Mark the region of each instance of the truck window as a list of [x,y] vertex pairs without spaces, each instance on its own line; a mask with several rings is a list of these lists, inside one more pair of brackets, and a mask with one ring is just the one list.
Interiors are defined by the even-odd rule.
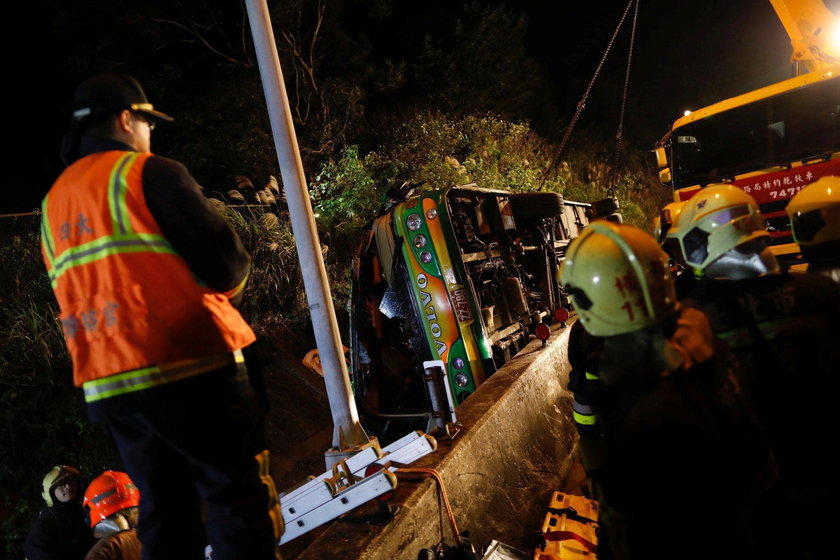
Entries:
[[673,178],[675,188],[715,182],[741,174],[834,153],[840,150],[840,80],[832,79],[738,107],[683,126],[675,130],[672,136]]

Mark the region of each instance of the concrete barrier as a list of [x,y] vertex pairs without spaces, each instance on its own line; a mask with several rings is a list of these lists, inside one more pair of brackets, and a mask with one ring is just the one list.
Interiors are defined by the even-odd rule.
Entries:
[[[471,541],[483,547],[493,538],[523,550],[533,549],[533,533],[538,530],[553,491],[560,489],[575,462],[577,437],[572,417],[570,393],[565,389],[568,375],[567,342],[570,328],[556,330],[544,349],[539,341],[534,341],[519,355],[497,372],[456,410],[463,427],[452,442],[440,441],[438,451],[413,465],[434,468],[441,474],[460,532],[469,531]],[[357,510],[334,522],[298,557],[302,560],[347,559],[372,560],[416,560],[419,549],[433,546],[444,538],[450,544],[454,541],[435,481],[401,477],[393,502],[401,508],[392,521],[382,525],[369,525],[364,522],[376,508],[372,505]]]

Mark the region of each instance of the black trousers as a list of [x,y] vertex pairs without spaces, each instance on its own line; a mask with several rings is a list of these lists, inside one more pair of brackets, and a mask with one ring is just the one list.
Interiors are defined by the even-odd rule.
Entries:
[[213,560],[273,560],[278,557],[277,540],[281,531],[281,521],[276,489],[268,473],[268,455],[265,444],[263,413],[247,377],[245,365],[232,365],[187,379],[101,401],[89,407],[91,418],[103,422],[114,440],[127,471],[141,492],[138,536],[143,544],[143,560],[203,560],[205,544],[213,546]]

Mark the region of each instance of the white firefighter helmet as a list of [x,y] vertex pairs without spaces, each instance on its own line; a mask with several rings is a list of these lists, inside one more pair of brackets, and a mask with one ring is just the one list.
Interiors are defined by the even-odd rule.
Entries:
[[686,202],[667,234],[665,242],[668,246],[670,253],[685,264],[701,271],[729,251],[739,246],[758,239],[769,239],[765,221],[756,202],[749,194],[734,186],[726,184],[715,184],[704,188]]

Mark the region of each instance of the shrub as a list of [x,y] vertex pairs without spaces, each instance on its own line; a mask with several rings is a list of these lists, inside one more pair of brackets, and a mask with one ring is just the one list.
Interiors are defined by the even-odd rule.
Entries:
[[458,118],[436,113],[419,114],[392,132],[388,144],[361,157],[356,146],[347,147],[335,161],[326,162],[312,181],[312,191],[322,231],[341,234],[341,240],[358,234],[361,225],[374,216],[388,187],[404,180],[422,184],[425,189],[441,188],[457,184],[475,183],[480,187],[506,189],[516,192],[537,191],[561,192],[568,200],[590,202],[608,196],[618,196],[625,221],[644,229],[649,228],[651,218],[671,199],[671,192],[660,183],[652,171],[639,162],[641,154],[631,153],[625,160],[625,167],[619,168],[606,162],[613,159],[610,148],[591,140],[585,143],[586,147],[570,153],[561,161],[557,161],[557,147],[537,134],[525,123],[512,123],[493,116],[469,116]]

